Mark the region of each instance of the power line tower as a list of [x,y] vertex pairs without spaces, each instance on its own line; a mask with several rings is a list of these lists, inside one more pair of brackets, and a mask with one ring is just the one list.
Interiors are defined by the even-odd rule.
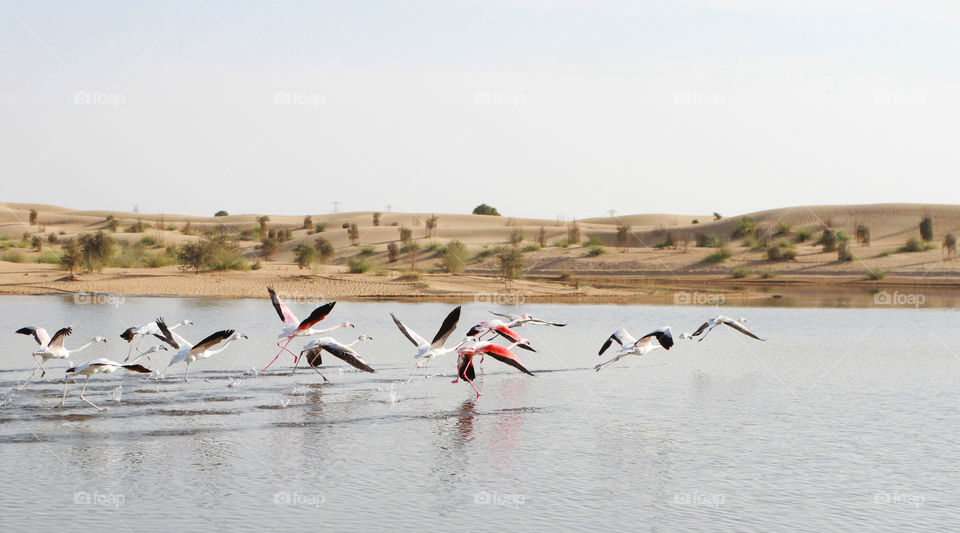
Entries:
[[333,206],[333,213],[338,213],[339,211],[339,205],[343,202],[337,201],[332,201],[331,203]]

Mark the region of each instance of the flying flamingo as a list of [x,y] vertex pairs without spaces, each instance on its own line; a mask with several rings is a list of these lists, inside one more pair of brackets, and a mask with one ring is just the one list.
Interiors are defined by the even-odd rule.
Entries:
[[[323,337],[312,341],[305,346],[301,352],[301,355],[306,357],[308,364],[326,381],[330,381],[321,373],[317,367],[322,365],[322,351],[325,350],[354,367],[365,372],[374,373],[374,369],[369,366],[351,346],[364,340],[369,340],[372,338],[365,335],[359,337],[356,341],[345,345],[338,342],[330,337]],[[295,362],[294,373],[296,370],[296,364]]]
[[743,318],[736,320],[724,315],[719,315],[702,324],[694,333],[690,334],[682,333],[680,336],[681,339],[692,339],[702,335],[697,341],[702,341],[710,331],[720,325],[726,325],[752,338],[763,341],[764,340],[748,330],[744,324],[747,320]]
[[505,347],[490,343],[473,342],[459,347],[457,351],[458,355],[458,371],[457,378],[451,382],[456,383],[462,379],[468,382],[474,390],[479,398],[481,394],[472,382],[476,377],[473,361],[473,357],[478,354],[482,356],[488,355],[529,375],[534,375],[522,365],[516,356],[511,350],[513,346]]
[[101,411],[106,411],[106,408],[102,408],[85,398],[84,393],[90,377],[95,374],[105,374],[112,373],[121,368],[127,370],[140,373],[151,373],[151,370],[139,364],[126,364],[115,362],[104,358],[100,358],[89,361],[78,366],[70,368],[66,370],[67,375],[64,378],[64,391],[62,400],[58,407],[62,407],[65,403],[68,379],[76,376],[85,375],[86,379],[80,393],[80,399],[92,406]]
[[64,345],[65,337],[72,334],[72,325],[57,331],[51,339],[45,329],[33,327],[25,327],[18,329],[16,333],[27,335],[32,335],[41,347],[32,354],[38,365],[28,379],[17,388],[21,390],[33,378],[38,370],[42,371],[41,378],[45,376],[46,372],[43,362],[52,359],[59,359],[68,360],[72,354],[77,353],[98,342],[107,342],[104,337],[97,336],[87,343],[73,350],[67,349]]
[[474,326],[467,332],[467,336],[479,341],[488,333],[493,333],[492,337],[498,335],[502,336],[518,347],[529,351],[536,352],[527,339],[522,338],[507,325],[503,320],[497,319],[492,319],[480,323]]
[[669,327],[664,327],[647,334],[636,341],[625,329],[618,330],[609,337],[598,352],[598,356],[603,354],[615,341],[621,346],[619,354],[609,361],[596,365],[595,370],[597,371],[629,355],[636,355],[641,356],[659,347],[669,350],[674,344],[672,333]]
[[[247,339],[246,335],[235,333],[235,330],[222,330],[214,333],[194,345],[177,334],[170,331],[161,317],[156,322],[161,332],[160,338],[165,342],[178,351],[171,359],[170,364],[153,379],[158,379],[173,365],[181,361],[186,361],[185,381],[189,381],[189,365],[199,359],[204,359],[223,351],[233,342],[239,339]],[[212,347],[222,344],[217,350]]]
[[336,302],[331,302],[318,307],[303,321],[299,322],[296,317],[283,302],[272,288],[268,288],[272,303],[280,318],[284,322],[284,327],[278,336],[277,346],[281,348],[275,357],[260,373],[264,372],[275,362],[282,352],[286,351],[294,356],[294,363],[298,361],[298,355],[289,350],[287,346],[295,337],[316,335],[329,332],[342,327],[354,327],[354,323],[344,322],[330,328],[319,330],[311,327],[324,319],[332,310]]
[[519,327],[525,324],[546,325],[548,326],[563,327],[567,324],[547,321],[535,318],[530,314],[524,314],[520,315],[500,313],[490,311],[491,314],[504,318],[508,327]]
[[[456,328],[460,317],[461,306],[457,306],[445,319],[437,332],[432,342],[428,342],[414,331],[405,325],[394,315],[390,314],[403,335],[417,347],[418,351],[414,358],[419,359],[413,372],[405,383],[410,383],[422,364],[426,363],[427,369],[432,359],[457,350],[466,340],[454,347],[448,348],[443,347],[445,343]],[[432,377],[427,374],[426,367],[424,373],[425,378]]]
[[[120,336],[124,340],[130,344],[127,355],[124,361],[129,361],[134,346],[131,342],[137,337],[141,337],[135,348],[139,351],[139,347],[144,337],[152,335],[155,336],[162,334],[154,321],[149,323],[127,328]],[[172,330],[185,325],[193,325],[193,322],[189,320],[185,320],[168,326],[169,329]]]

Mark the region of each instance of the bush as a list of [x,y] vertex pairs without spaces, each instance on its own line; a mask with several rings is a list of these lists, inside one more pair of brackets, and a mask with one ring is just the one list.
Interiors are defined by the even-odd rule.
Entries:
[[446,245],[443,255],[443,263],[446,270],[451,273],[456,274],[462,273],[466,268],[469,257],[466,246],[462,242],[455,240]]
[[933,230],[933,223],[932,218],[928,217],[924,217],[920,224],[920,229],[921,237],[924,241],[928,242],[933,241],[934,237]]
[[881,269],[875,269],[877,270],[870,271],[866,277],[867,280],[880,280],[885,279],[887,274],[885,270]]
[[317,258],[319,254],[316,248],[304,243],[300,243],[293,250],[295,261],[300,269],[311,267],[313,263]]
[[89,272],[95,271],[99,272],[109,263],[116,251],[116,244],[112,237],[100,231],[95,234],[81,234],[78,238],[78,242],[82,256],[82,260],[81,264],[84,269]]
[[586,254],[587,257],[594,257],[602,255],[606,253],[606,249],[602,246],[590,246]]
[[870,237],[870,228],[860,223],[856,228],[855,234],[857,243],[862,246],[869,246],[871,238]]
[[229,213],[227,211],[223,210],[219,210],[214,214],[214,218],[215,217],[229,216]]
[[664,240],[654,245],[654,248],[660,248],[658,249],[667,248],[673,248],[677,246],[677,239],[675,235],[671,233],[667,233]]
[[754,235],[758,226],[756,224],[751,217],[744,217],[739,220],[736,228],[732,234],[732,238],[736,239],[740,239],[750,235]]
[[956,255],[957,249],[957,239],[955,235],[949,232],[944,238],[943,243],[943,249],[949,257]]
[[373,213],[372,218],[373,226],[380,226],[381,214],[380,212],[377,212]]
[[371,246],[366,246],[361,249],[358,254],[362,256],[369,256],[374,254],[375,252],[375,248]]
[[61,267],[69,271],[71,276],[73,276],[74,271],[80,267],[82,263],[82,254],[78,244],[75,240],[71,239],[65,242],[62,248],[62,253],[60,263]]
[[34,226],[32,225],[37,225],[38,219],[38,213],[36,209],[30,209],[29,212],[29,225]]
[[413,243],[412,230],[406,227],[399,227],[399,233],[400,239],[404,246],[408,246]]
[[935,248],[934,244],[923,242],[915,238],[911,238],[897,251],[904,253],[911,253],[927,251]]
[[760,270],[760,277],[763,279],[769,279],[775,277],[777,274],[774,270],[767,268]]
[[792,225],[785,222],[781,222],[777,224],[774,232],[774,236],[780,237],[781,236],[787,236],[791,234],[792,230]]
[[244,258],[241,250],[236,240],[223,235],[207,236],[196,242],[185,244],[179,248],[176,258],[177,263],[185,270],[193,269],[197,274],[201,269],[216,270],[246,270],[250,268],[249,262]]
[[260,244],[257,246],[261,259],[269,261],[279,250],[280,246],[280,242],[277,238],[267,238],[262,240]]
[[34,235],[31,240],[31,248],[38,252],[42,251],[43,245],[43,241],[39,235]]
[[712,248],[720,246],[721,244],[717,236],[712,234],[708,234],[698,233],[695,238],[696,238],[696,247],[707,247]]
[[482,203],[473,209],[472,214],[477,215],[481,215],[500,216],[500,213],[494,208],[484,203]]
[[750,236],[745,238],[743,242],[743,246],[751,250],[763,250],[767,248],[766,239],[762,240]]
[[326,262],[335,255],[335,249],[329,241],[321,237],[317,237],[314,242],[314,247],[317,251],[319,256],[319,260],[322,264]]
[[50,233],[47,239],[48,243],[52,244],[56,244],[59,242],[59,238],[57,234],[55,233]]
[[521,252],[515,248],[511,248],[498,254],[499,268],[499,274],[506,280],[517,279],[523,276],[524,263]]
[[570,247],[570,243],[566,237],[564,237],[555,242],[554,246],[564,248]]
[[422,280],[422,275],[419,271],[413,270],[404,270],[398,278],[401,281],[414,282]]
[[796,259],[797,253],[795,247],[793,244],[785,240],[782,240],[772,246],[767,247],[766,252],[767,260],[772,261],[784,261]]
[[432,241],[426,245],[426,250],[439,254],[443,254],[445,248],[443,244],[438,241]]
[[815,244],[822,245],[822,251],[825,253],[835,251],[838,242],[837,235],[831,228],[825,228],[820,238]]
[[715,253],[711,254],[704,258],[703,262],[707,264],[717,264],[725,262],[728,259],[733,256],[733,251],[727,246],[725,245],[718,248],[718,249]]
[[141,238],[139,242],[142,246],[149,247],[153,247],[159,245],[157,238],[153,236],[149,235]]
[[124,233],[143,233],[147,229],[148,229],[152,226],[148,223],[145,223],[140,220],[124,229]]
[[365,273],[372,269],[374,264],[365,258],[360,257],[356,257],[348,260],[349,273]]
[[522,242],[524,238],[522,231],[518,228],[514,228],[510,235],[510,241],[509,239],[510,244],[515,246]]
[[750,271],[746,267],[740,266],[736,266],[731,272],[731,277],[738,279],[746,278],[751,275]]
[[839,262],[845,262],[852,261],[854,258],[853,254],[849,251],[849,247],[847,241],[841,241],[837,247],[837,258]]
[[796,242],[801,243],[805,242],[811,239],[813,234],[813,231],[807,228],[803,228],[796,232],[795,237]]
[[388,257],[388,261],[392,263],[397,261],[399,253],[399,247],[394,243],[392,242],[387,245]]
[[542,247],[538,244],[533,243],[523,247],[522,251],[525,253],[539,251]]
[[597,235],[593,235],[586,241],[585,245],[595,247],[603,247],[605,244],[603,240]]
[[541,249],[547,246],[547,240],[545,228],[542,225],[539,229],[537,241]]
[[312,216],[307,215],[309,216],[305,216],[303,220],[302,229],[306,229],[309,230],[313,228],[313,225]]
[[0,260],[7,262],[16,263],[23,263],[26,259],[22,253],[10,250],[9,250],[0,255]]
[[40,254],[35,259],[36,263],[51,264],[61,264],[61,253],[53,251],[47,251]]
[[580,244],[581,240],[581,234],[579,226],[575,223],[568,228],[566,242],[567,240],[568,245],[576,245]]
[[348,232],[348,236],[353,246],[358,246],[360,241],[360,233],[358,225],[352,222],[347,228]]

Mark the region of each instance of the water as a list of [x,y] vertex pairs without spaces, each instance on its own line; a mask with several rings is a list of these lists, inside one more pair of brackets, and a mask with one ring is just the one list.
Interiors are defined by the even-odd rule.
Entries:
[[[493,531],[530,530],[898,530],[954,529],[960,521],[957,432],[960,422],[960,334],[953,309],[857,309],[723,308],[727,315],[749,317],[749,326],[769,341],[760,343],[727,328],[715,330],[705,342],[678,342],[674,349],[626,359],[596,374],[597,350],[607,335],[622,325],[637,335],[664,324],[690,331],[717,309],[697,306],[532,305],[523,308],[547,319],[569,322],[568,328],[523,327],[540,353],[520,352],[521,361],[537,375],[530,377],[488,358],[476,384],[484,395],[476,401],[470,386],[442,377],[402,384],[413,367],[413,349],[386,314],[392,311],[425,337],[431,337],[451,304],[340,302],[328,321],[351,320],[359,327],[332,334],[345,343],[364,333],[374,337],[356,347],[378,373],[357,373],[334,357],[324,357],[327,384],[309,368],[289,377],[292,357],[281,357],[274,369],[284,374],[254,375],[277,352],[273,340],[280,323],[267,300],[230,300],[129,298],[98,306],[56,297],[2,297],[0,311],[4,343],[0,351],[0,459],[0,516],[5,530],[149,530],[212,527],[277,531],[392,529]],[[78,399],[80,383],[70,385],[66,407],[58,409],[65,362],[51,362],[46,380],[12,391],[31,372],[33,339],[12,333],[19,325],[75,326],[68,347],[101,333],[110,340],[76,356],[75,363],[96,357],[124,358],[128,346],[117,336],[126,327],[162,315],[172,322],[187,318],[197,323],[177,331],[194,341],[214,330],[234,327],[251,338],[191,367],[191,382],[184,384],[181,364],[159,382],[121,373],[91,378],[87,397],[110,410],[101,414]],[[466,305],[458,333],[486,316],[487,306]],[[454,373],[453,357],[435,361],[430,370]],[[162,369],[172,354],[163,351],[145,365]],[[303,317],[313,305],[304,302],[293,309]]]

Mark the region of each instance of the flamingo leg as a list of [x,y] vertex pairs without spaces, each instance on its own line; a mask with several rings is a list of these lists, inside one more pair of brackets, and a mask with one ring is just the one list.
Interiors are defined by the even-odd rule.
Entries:
[[413,378],[419,369],[424,360],[421,360],[417,362],[417,363],[414,370],[409,377],[404,383],[405,384],[409,384],[409,383]]
[[703,335],[698,341],[698,342],[702,342],[710,331],[716,327],[717,326],[712,326],[705,331]]
[[64,389],[62,398],[61,403],[56,407],[60,407],[64,406],[65,402],[66,394],[67,390],[68,376],[64,376]]
[[85,381],[82,389],[80,394],[80,398],[85,402],[94,407],[100,411],[106,411],[107,409],[98,406],[85,398],[84,393],[89,380],[90,376],[88,375]]
[[293,370],[290,375],[293,376],[296,371],[298,367],[299,363],[299,357],[296,357],[295,360],[295,364]]
[[43,360],[41,356],[40,358],[37,358],[38,363],[41,370],[42,370],[41,377],[42,378],[46,375],[46,370],[43,364]]
[[324,380],[324,382],[329,382],[329,381],[319,370],[316,366],[312,366],[312,367]]
[[188,382],[189,380],[188,376],[189,372],[189,362],[187,362],[186,365],[185,378],[185,382]]
[[472,381],[472,380],[467,379],[466,381],[469,383],[476,393],[478,399],[481,395],[481,394],[475,386]]
[[38,365],[34,370],[30,377],[23,383],[15,388],[17,389],[15,390],[23,390],[23,389],[28,382],[35,376],[37,372],[40,368],[39,364],[39,360],[37,360]]
[[[281,349],[270,363],[259,372],[260,375],[267,370],[279,357],[282,353],[285,350],[289,352],[289,350],[286,350],[286,346],[292,341],[293,337],[289,337],[286,343],[281,346],[280,341],[277,342],[277,346],[281,348]],[[296,359],[296,355],[294,353],[295,357]]]
[[629,352],[625,352],[606,362],[599,364],[594,367],[596,372],[605,367],[618,361],[624,357],[631,354]]

